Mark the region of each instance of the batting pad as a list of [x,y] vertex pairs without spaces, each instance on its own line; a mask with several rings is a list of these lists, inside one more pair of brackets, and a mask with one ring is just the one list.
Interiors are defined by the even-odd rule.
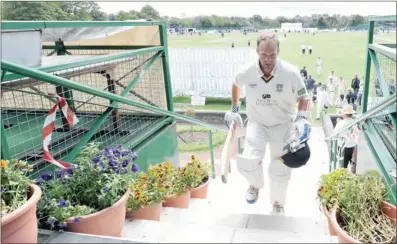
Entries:
[[236,157],[236,163],[238,171],[245,177],[249,184],[258,189],[260,189],[264,187],[264,180],[263,169],[262,158],[258,157],[250,157],[242,156],[241,154],[237,154]]

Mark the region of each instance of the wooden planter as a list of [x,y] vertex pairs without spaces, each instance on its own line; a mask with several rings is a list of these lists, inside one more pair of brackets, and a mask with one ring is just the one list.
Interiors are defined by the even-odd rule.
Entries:
[[124,196],[112,206],[95,213],[90,214],[85,216],[81,216],[81,218],[77,223],[73,222],[74,218],[70,218],[66,220],[67,224],[67,229],[72,232],[106,236],[121,237],[122,231],[124,225],[126,213],[126,203],[128,199],[130,194],[129,190],[123,195]]
[[40,199],[42,194],[40,187],[32,183],[29,187],[28,197],[29,197],[28,201],[23,205],[14,211],[6,215],[1,221],[1,243],[38,243],[38,229],[36,213],[36,207],[37,203]]
[[207,199],[208,189],[209,185],[210,177],[208,177],[207,181],[199,186],[195,188],[190,189],[191,191],[191,198]]
[[165,207],[184,208],[189,208],[189,202],[191,194],[191,192],[192,191],[188,190],[186,191],[180,195],[175,195],[175,194],[168,196],[164,197],[164,199],[163,206]]
[[[331,212],[331,223],[337,234],[339,243],[362,243],[348,235],[348,233],[341,228],[339,224],[340,220],[340,214],[336,207],[335,210],[334,208]],[[396,224],[396,207],[384,201],[382,201],[381,206],[382,211],[385,215],[391,219],[395,226]]]
[[327,208],[325,204],[322,204],[321,207],[322,211],[326,217],[328,222],[328,229],[331,236],[336,236],[337,234],[335,229],[332,224],[331,219],[331,215]]
[[142,208],[135,211],[131,211],[127,210],[127,215],[126,215],[128,219],[141,219],[148,220],[159,221],[160,219],[162,207],[162,203],[160,202],[161,203],[156,203],[150,206],[146,206]]

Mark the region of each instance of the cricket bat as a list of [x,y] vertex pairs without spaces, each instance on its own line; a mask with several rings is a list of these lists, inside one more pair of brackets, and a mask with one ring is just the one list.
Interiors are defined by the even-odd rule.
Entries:
[[221,173],[222,181],[223,183],[227,183],[229,170],[230,164],[231,155],[233,143],[235,136],[237,125],[238,124],[233,121],[232,120],[225,142],[222,152],[221,157],[221,169],[222,175]]

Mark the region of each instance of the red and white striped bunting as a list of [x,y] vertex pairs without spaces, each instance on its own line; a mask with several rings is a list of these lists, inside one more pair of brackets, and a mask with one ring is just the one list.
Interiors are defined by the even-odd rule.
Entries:
[[56,126],[55,121],[56,123],[56,113],[59,105],[67,121],[70,126],[74,126],[79,121],[76,116],[70,108],[67,103],[66,99],[57,95],[53,95],[59,102],[53,106],[45,120],[43,128],[43,142],[44,160],[62,168],[68,168],[72,165],[70,163],[59,160],[54,159],[54,158],[50,152],[48,147],[50,143],[53,131],[55,130]]

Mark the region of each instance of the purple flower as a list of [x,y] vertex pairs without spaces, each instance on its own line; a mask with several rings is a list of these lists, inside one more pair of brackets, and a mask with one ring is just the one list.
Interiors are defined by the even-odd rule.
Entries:
[[48,181],[52,179],[53,177],[52,173],[50,172],[46,172],[41,174],[41,179],[45,180],[43,181]]
[[101,156],[97,155],[99,156],[94,156],[92,159],[92,160],[95,164],[99,163],[100,159],[101,161]]
[[73,219],[73,223],[78,223],[80,221],[81,217],[76,217]]
[[140,170],[139,165],[138,165],[134,163],[133,162],[131,169],[132,171],[136,173],[137,172]]
[[106,186],[102,188],[103,193],[104,192],[108,192],[110,189],[110,188]]
[[122,149],[121,154],[123,157],[129,155],[130,151],[128,150],[123,150]]
[[129,162],[129,160],[128,159],[124,159],[122,163],[122,167],[124,168],[128,166]]
[[41,186],[42,180],[41,178],[37,178],[35,181],[35,184],[39,186],[40,184]]
[[138,159],[138,155],[135,151],[131,151],[129,154],[129,155],[132,159],[134,161]]
[[118,161],[114,158],[110,158],[109,161],[109,166],[114,167],[116,167],[118,165]]
[[109,150],[105,150],[104,153],[104,154],[108,159],[114,157],[113,151],[110,149]]
[[53,225],[54,223],[58,221],[55,217],[49,217],[47,221],[49,224]]
[[119,157],[121,156],[121,153],[119,149],[114,149],[113,152],[114,156]]
[[124,169],[123,167],[124,174],[127,174],[128,173],[128,169],[125,167]]
[[58,206],[63,207],[68,207],[70,205],[69,201],[66,201],[62,199],[58,202]]

